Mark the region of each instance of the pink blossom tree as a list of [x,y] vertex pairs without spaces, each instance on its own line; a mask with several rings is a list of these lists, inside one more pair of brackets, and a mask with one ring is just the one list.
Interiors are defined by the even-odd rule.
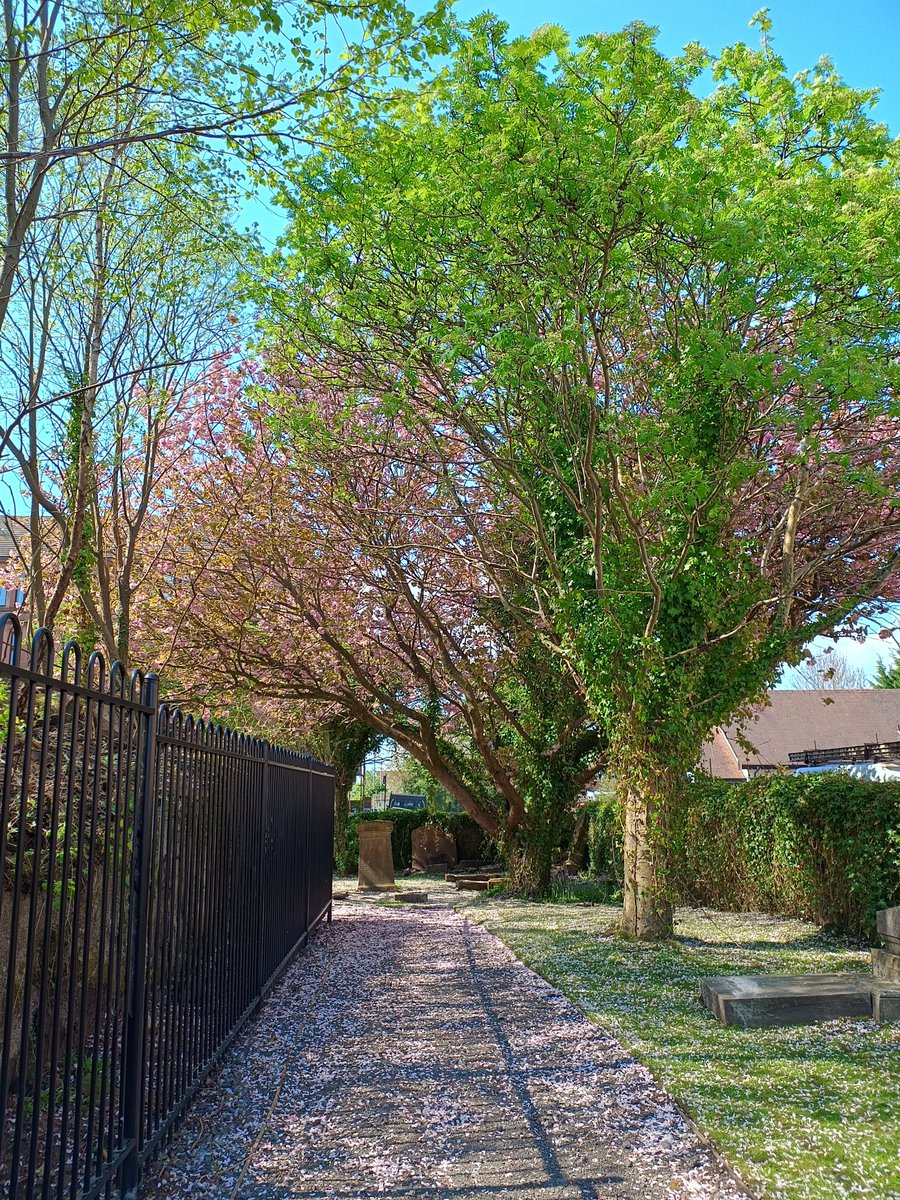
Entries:
[[[417,434],[383,413],[379,405],[348,405],[341,389],[321,389],[291,372],[274,381],[251,369],[237,373],[220,364],[206,379],[206,397],[168,437],[180,464],[165,503],[179,524],[167,532],[168,559],[142,634],[143,658],[164,662],[175,685],[218,704],[237,692],[288,704],[304,699],[313,713],[335,713],[399,744],[422,764],[503,849],[520,884],[534,890],[548,882],[551,853],[571,821],[576,796],[601,766],[602,743],[571,677],[541,640],[510,621],[481,558],[494,536],[515,536],[515,527],[479,501],[464,440],[445,437],[442,456],[424,453]],[[480,513],[478,541],[457,507],[462,492]]]

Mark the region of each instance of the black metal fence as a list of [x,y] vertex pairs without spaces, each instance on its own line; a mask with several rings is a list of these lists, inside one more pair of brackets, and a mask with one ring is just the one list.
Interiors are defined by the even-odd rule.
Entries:
[[156,677],[127,673],[94,654],[83,664],[77,645],[66,645],[58,662],[48,633],[37,633],[25,667],[17,619],[9,614],[0,619],[0,748],[0,845],[3,874],[0,900],[0,1196],[13,1200],[135,1195],[142,1166],[171,1132],[207,1073],[318,923],[330,918],[334,779],[332,770],[310,758],[158,706]]

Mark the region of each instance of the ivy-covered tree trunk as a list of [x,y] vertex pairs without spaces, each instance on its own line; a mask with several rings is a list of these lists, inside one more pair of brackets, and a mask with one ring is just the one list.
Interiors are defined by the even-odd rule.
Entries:
[[333,849],[335,869],[338,874],[346,874],[353,868],[349,860],[350,794],[355,777],[349,778],[347,772],[337,771],[335,779],[334,820],[334,845]]
[[590,828],[590,812],[589,808],[583,808],[577,818],[566,858],[566,869],[570,872],[577,872],[580,868],[584,859]]
[[525,815],[521,825],[500,843],[511,888],[527,896],[538,896],[546,893],[550,885],[554,852],[570,834],[574,824],[575,800],[579,787],[572,770],[565,770],[565,765],[551,760],[544,767],[543,778],[533,781],[535,785],[531,794],[525,796]]
[[623,932],[642,940],[663,940],[673,934],[673,904],[667,881],[667,854],[666,831],[667,818],[677,782],[677,771],[644,752],[625,764],[620,772],[624,817],[624,849]]
[[550,884],[554,843],[548,838],[544,838],[522,831],[521,835],[513,838],[503,847],[503,851],[507,875],[511,889],[526,896],[536,897],[546,892]]

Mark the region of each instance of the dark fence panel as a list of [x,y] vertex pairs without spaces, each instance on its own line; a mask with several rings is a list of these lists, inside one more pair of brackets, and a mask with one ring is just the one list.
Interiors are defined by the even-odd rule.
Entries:
[[83,664],[77,646],[66,646],[58,664],[50,636],[38,633],[25,666],[16,617],[0,617],[0,749],[0,849],[3,874],[0,906],[0,1196],[15,1200],[134,1195],[142,1166],[172,1130],[202,1081],[318,922],[330,916],[333,772],[313,759],[158,707],[155,677],[106,667],[98,654]]

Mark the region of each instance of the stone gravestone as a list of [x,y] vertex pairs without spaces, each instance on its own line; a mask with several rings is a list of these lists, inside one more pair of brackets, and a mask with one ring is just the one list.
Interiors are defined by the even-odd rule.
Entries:
[[427,871],[437,866],[454,866],[457,861],[456,841],[453,835],[436,826],[424,825],[413,830],[411,835],[412,845],[412,867],[414,871]]
[[877,912],[876,919],[878,932],[885,944],[885,949],[876,949],[872,951],[872,967],[875,978],[900,984],[900,905]]
[[359,891],[396,891],[391,840],[393,821],[361,821],[357,826],[359,845],[358,886]]

